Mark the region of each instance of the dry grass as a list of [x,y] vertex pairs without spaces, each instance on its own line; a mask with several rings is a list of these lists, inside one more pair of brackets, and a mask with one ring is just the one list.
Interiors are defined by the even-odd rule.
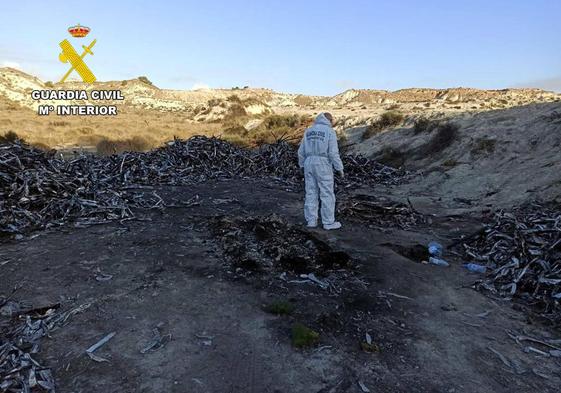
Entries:
[[259,126],[251,130],[247,130],[239,123],[239,119],[233,121],[231,120],[227,123],[221,138],[237,145],[247,147],[252,147],[268,143],[273,143],[281,140],[285,140],[293,142],[298,142],[302,136],[305,129],[311,125],[314,120],[308,116],[292,115],[268,115]]
[[313,100],[312,98],[307,96],[300,95],[296,97],[295,97],[294,101],[297,105],[304,106],[309,106],[313,104]]
[[159,146],[175,137],[182,138],[188,138],[194,135],[216,135],[222,127],[221,124],[198,123],[191,120],[187,113],[177,112],[173,113],[135,110],[119,107],[119,115],[112,117],[88,117],[74,116],[60,117],[52,115],[48,116],[40,116],[34,111],[27,108],[17,107],[9,111],[7,103],[0,100],[0,136],[11,130],[32,145],[48,149],[52,148],[61,149],[78,147],[93,148],[103,141],[130,141],[141,137],[154,147]]
[[109,155],[118,154],[127,151],[147,151],[155,147],[155,143],[153,139],[149,139],[145,137],[140,136],[136,136],[132,138],[125,140],[112,140],[104,139],[97,143],[96,148],[98,154],[103,155]]

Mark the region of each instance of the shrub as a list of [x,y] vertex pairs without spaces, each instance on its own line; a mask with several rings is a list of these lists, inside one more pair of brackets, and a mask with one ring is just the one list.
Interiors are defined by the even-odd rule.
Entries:
[[404,118],[404,116],[401,112],[395,111],[390,111],[383,113],[380,119],[380,125],[384,128],[395,127],[399,125],[403,122]]
[[298,348],[308,347],[317,344],[319,341],[319,333],[314,331],[300,323],[295,323],[292,327],[292,345]]
[[251,145],[250,141],[247,138],[240,135],[232,134],[224,134],[223,136],[222,134],[222,139],[234,145],[241,147],[250,147]]
[[217,98],[210,98],[212,99],[208,100],[208,107],[210,107],[219,106],[223,104],[221,100]]
[[365,131],[362,136],[362,141],[366,140],[370,138],[381,131],[376,125],[377,124],[372,124],[368,126],[367,127]]
[[139,79],[138,80],[148,85],[152,86],[154,84],[145,76],[141,76],[137,78]]
[[241,100],[239,96],[235,94],[233,94],[227,97],[228,102],[229,101],[232,102],[241,103]]
[[459,128],[459,126],[453,123],[445,123],[438,126],[434,135],[430,141],[423,147],[423,154],[426,155],[434,154],[442,151],[451,145],[456,138]]
[[442,164],[442,166],[450,168],[453,167],[457,166],[458,162],[454,159],[446,159]]
[[392,128],[397,126],[403,123],[404,119],[404,115],[400,112],[396,111],[390,111],[383,113],[377,121],[367,127],[362,137],[363,140],[367,139],[380,132],[388,128]]
[[45,84],[45,87],[52,88],[54,87],[54,83],[51,81],[47,81],[43,84]]
[[225,129],[224,129],[223,133],[229,135],[247,136],[248,132],[248,130],[244,127],[240,125],[231,125],[231,126]]
[[269,304],[264,307],[264,310],[269,313],[276,315],[287,315],[291,314],[294,310],[295,306],[291,303],[287,301],[276,301],[274,302]]
[[303,118],[298,115],[271,115],[264,119],[262,125],[263,127],[270,130],[287,127],[290,128],[294,128],[301,125]]
[[227,116],[224,120],[224,130],[221,138],[237,145],[251,147],[266,144],[274,143],[280,140],[295,141],[300,139],[305,128],[310,124],[312,119],[308,116],[290,115],[270,115],[263,120],[258,126],[249,130],[244,127],[240,124],[240,118],[235,116]]
[[426,132],[431,132],[438,124],[438,122],[432,121],[424,117],[422,117],[416,120],[415,120],[413,129],[415,134],[418,134]]
[[35,148],[46,152],[51,150],[51,148],[47,145],[44,143],[40,142],[37,142],[32,144],[32,146]]
[[289,140],[296,139],[300,139],[306,127],[308,127],[313,121],[311,117],[304,115],[303,116],[297,115],[270,115],[264,119],[264,120],[255,130],[256,135],[259,136],[259,140],[267,140],[270,141],[266,143],[275,142],[280,139],[285,139]]
[[392,147],[384,147],[379,155],[376,160],[382,164],[398,168],[402,166],[405,162],[405,154],[402,152]]
[[228,113],[224,116],[224,120],[231,120],[233,119],[247,116],[247,113],[244,107],[241,103],[242,102],[236,102],[234,101],[228,109]]
[[471,153],[475,155],[485,153],[489,154],[494,152],[495,150],[496,140],[492,139],[484,138],[479,138],[476,142],[471,151]]
[[13,131],[7,131],[4,135],[0,135],[0,144],[14,143],[15,142],[19,140],[19,141],[23,141],[23,139],[19,138],[19,136]]
[[129,139],[123,140],[114,140],[104,139],[98,142],[96,148],[98,154],[103,155],[107,155],[118,154],[127,151],[145,151],[149,150],[154,147],[154,143],[148,140],[146,137],[136,136]]

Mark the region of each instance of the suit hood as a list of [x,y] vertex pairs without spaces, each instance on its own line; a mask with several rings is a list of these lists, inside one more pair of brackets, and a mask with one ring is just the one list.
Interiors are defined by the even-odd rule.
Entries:
[[318,125],[322,125],[331,127],[331,123],[324,114],[325,113],[320,113],[316,118],[314,122],[314,124]]

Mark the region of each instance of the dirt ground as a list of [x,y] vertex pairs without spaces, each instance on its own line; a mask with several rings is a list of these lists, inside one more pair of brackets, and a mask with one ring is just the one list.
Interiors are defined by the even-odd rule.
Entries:
[[[138,212],[139,220],[82,228],[64,227],[34,234],[34,238],[0,245],[0,294],[8,294],[15,285],[22,285],[13,297],[40,306],[59,303],[65,311],[82,305],[85,310],[74,315],[70,322],[44,339],[38,359],[53,370],[59,392],[339,392],[558,392],[561,385],[561,360],[529,352],[509,337],[508,332],[536,337],[557,338],[559,334],[507,302],[487,297],[470,288],[478,276],[464,270],[455,255],[445,255],[453,266],[446,268],[418,263],[412,251],[434,239],[448,245],[461,234],[469,234],[480,227],[480,212],[458,215],[453,209],[441,210],[435,198],[411,199],[417,209],[431,217],[431,222],[408,230],[343,221],[342,231],[309,230],[301,226],[302,193],[287,192],[281,185],[252,181],[225,181],[186,187],[159,187],[155,190],[167,203],[178,207]],[[214,226],[220,220],[232,222],[249,215],[258,221],[274,214],[287,220],[292,231],[339,254],[350,256],[350,264],[314,271],[317,277],[334,284],[326,289],[298,277],[298,273],[279,265],[266,272],[255,272],[233,265]],[[291,345],[291,328],[297,321],[320,333],[320,344],[299,350]],[[84,353],[87,348],[112,331],[117,335],[95,353],[110,362],[95,362]],[[293,314],[277,316],[264,311],[264,306],[280,299],[295,306]],[[167,339],[161,347],[141,353],[151,341],[156,326]],[[367,333],[373,338],[372,353],[360,349]],[[180,202],[189,200],[198,194],[200,205],[181,208]],[[387,193],[386,188],[360,191],[380,195]],[[228,236],[243,237],[245,233],[236,232]]]

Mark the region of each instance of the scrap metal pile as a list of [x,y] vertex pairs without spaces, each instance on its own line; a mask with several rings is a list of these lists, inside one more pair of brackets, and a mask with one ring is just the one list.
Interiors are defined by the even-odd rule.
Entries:
[[65,321],[69,313],[56,314],[57,305],[35,309],[26,309],[25,305],[12,301],[0,299],[0,392],[55,392],[55,385],[52,373],[50,369],[42,366],[34,357],[40,352],[41,339]]
[[[298,167],[296,146],[283,142],[263,146],[254,150],[237,147],[220,139],[198,136],[185,140],[176,140],[161,148],[145,153],[127,153],[106,158],[106,171],[119,174],[124,180],[136,183],[183,184],[215,179],[272,177],[292,185],[301,184],[302,176]],[[365,184],[395,184],[404,176],[401,171],[359,156],[343,156],[347,176],[345,182],[346,186]]]
[[541,315],[557,323],[561,323],[561,206],[557,204],[542,205],[536,203],[518,207],[511,212],[497,212],[483,232],[463,244],[465,256],[472,259],[476,262],[485,264],[492,269],[485,280],[479,281],[478,286],[507,297],[515,297],[523,300]]
[[426,222],[424,216],[416,211],[411,205],[407,205],[384,198],[368,195],[358,194],[348,198],[344,198],[339,202],[338,213],[343,217],[368,223],[368,225],[386,228],[395,226],[401,229],[408,229]]
[[114,177],[103,171],[93,158],[84,156],[69,162],[55,158],[51,155],[19,143],[0,146],[0,234],[19,234],[29,230],[59,225],[72,218],[79,218],[86,220],[93,218],[106,220],[127,217],[132,215],[122,191],[116,191]]
[[[133,217],[132,208],[161,206],[162,201],[153,193],[140,189],[135,186],[163,184],[181,185],[197,183],[211,179],[255,178],[271,178],[280,181],[294,189],[300,189],[302,181],[296,158],[296,147],[283,142],[251,150],[239,148],[219,139],[198,136],[187,140],[176,140],[161,148],[145,153],[125,153],[108,157],[99,157],[83,154],[69,160],[57,159],[53,153],[46,153],[18,142],[0,146],[0,234],[18,235],[32,230],[62,224],[71,220],[86,224]],[[400,171],[361,157],[343,156],[346,167],[347,177],[342,185],[348,187],[366,184],[395,184],[404,176]]]

